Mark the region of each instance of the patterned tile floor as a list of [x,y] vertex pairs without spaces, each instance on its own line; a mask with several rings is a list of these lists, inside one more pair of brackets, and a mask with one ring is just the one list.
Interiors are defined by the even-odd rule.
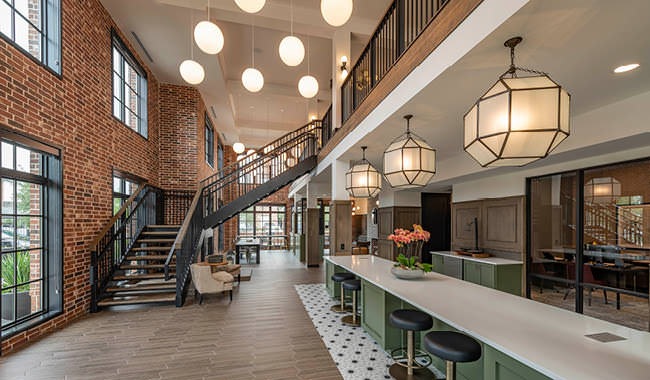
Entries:
[[[343,325],[340,321],[342,315],[330,311],[330,307],[336,303],[328,295],[324,284],[307,284],[294,286],[301,300],[341,374],[345,380],[365,380],[392,379],[387,370],[392,363],[389,355],[379,346],[377,342],[360,327],[351,327]],[[437,378],[444,378],[443,374],[432,368]]]

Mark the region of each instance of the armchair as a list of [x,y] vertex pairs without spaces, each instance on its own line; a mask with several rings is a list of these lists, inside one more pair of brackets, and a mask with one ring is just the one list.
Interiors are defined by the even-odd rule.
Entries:
[[199,305],[202,303],[204,294],[211,294],[229,292],[230,301],[232,301],[232,293],[234,278],[231,274],[226,271],[220,271],[212,273],[209,265],[201,265],[196,263],[191,265],[190,269],[193,283],[197,293],[199,294]]

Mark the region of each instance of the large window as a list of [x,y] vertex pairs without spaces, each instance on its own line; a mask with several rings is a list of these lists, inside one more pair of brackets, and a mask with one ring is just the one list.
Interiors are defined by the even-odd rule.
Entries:
[[261,239],[262,246],[273,248],[285,248],[287,239],[286,230],[286,205],[260,204],[262,205],[256,205],[246,210],[239,214],[238,232],[239,236],[253,236]]
[[[62,220],[61,211],[60,162],[57,151],[53,155],[7,139],[8,133],[0,131],[3,137],[0,143],[1,169],[0,189],[1,197],[2,246],[0,256],[1,301],[0,306],[2,337],[10,335],[28,324],[33,324],[53,314],[61,311],[62,262],[61,229]],[[25,137],[20,137],[21,142],[25,142]]]
[[644,331],[649,330],[650,314],[648,307],[650,244],[650,160],[643,160],[539,177],[530,179],[529,196],[531,214],[529,219],[530,237],[528,253],[529,267],[529,284],[528,291],[532,299]]
[[61,74],[61,43],[60,0],[0,0],[0,34],[12,42],[16,46],[44,65],[58,74]]
[[214,129],[210,120],[206,112],[205,117],[205,149],[206,161],[210,166],[214,167]]
[[145,72],[135,59],[122,41],[115,35],[113,35],[112,51],[113,81],[113,115],[127,126],[147,138],[147,81]]
[[113,214],[115,215],[120,209],[126,200],[137,190],[138,184],[134,179],[123,178],[122,176],[118,175],[113,175]]

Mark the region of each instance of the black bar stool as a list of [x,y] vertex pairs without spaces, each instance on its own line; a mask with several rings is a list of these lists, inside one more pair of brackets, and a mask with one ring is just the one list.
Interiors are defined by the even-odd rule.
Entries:
[[459,332],[447,331],[434,331],[425,335],[424,340],[424,344],[427,351],[436,356],[446,361],[446,380],[456,380],[456,363],[461,362],[472,362],[480,359],[482,354],[481,349],[481,345],[473,338]]
[[[391,357],[395,362],[389,369],[389,374],[394,378],[399,380],[406,379],[410,380],[423,379],[431,380],[435,378],[432,372],[426,368],[431,364],[431,357],[425,352],[414,348],[414,332],[427,330],[432,328],[433,324],[433,320],[431,316],[418,310],[401,309],[390,312],[389,319],[390,325],[407,331],[407,346],[398,348],[391,351]],[[419,358],[423,359],[420,362],[415,360]]]
[[360,317],[357,313],[357,293],[361,288],[361,280],[357,279],[350,280],[346,280],[342,282],[342,288],[346,290],[352,290],[352,315],[348,315],[344,316],[341,320],[343,324],[350,326],[356,327],[360,326]]
[[334,305],[329,309],[336,313],[344,313],[348,312],[352,310],[350,306],[345,306],[345,302],[343,285],[343,281],[356,279],[352,273],[345,272],[340,273],[334,273],[330,278],[335,282],[340,283],[340,289],[341,287],[340,296],[340,305]]

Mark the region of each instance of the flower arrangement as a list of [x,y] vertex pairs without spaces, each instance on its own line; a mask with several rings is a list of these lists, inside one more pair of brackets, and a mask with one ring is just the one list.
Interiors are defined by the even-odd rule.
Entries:
[[398,257],[394,267],[399,267],[403,269],[414,270],[419,269],[425,272],[432,272],[432,264],[418,262],[419,255],[421,251],[423,244],[430,239],[430,233],[417,224],[413,224],[413,231],[400,228],[394,230],[394,233],[389,235],[388,239],[394,242],[398,249]]

